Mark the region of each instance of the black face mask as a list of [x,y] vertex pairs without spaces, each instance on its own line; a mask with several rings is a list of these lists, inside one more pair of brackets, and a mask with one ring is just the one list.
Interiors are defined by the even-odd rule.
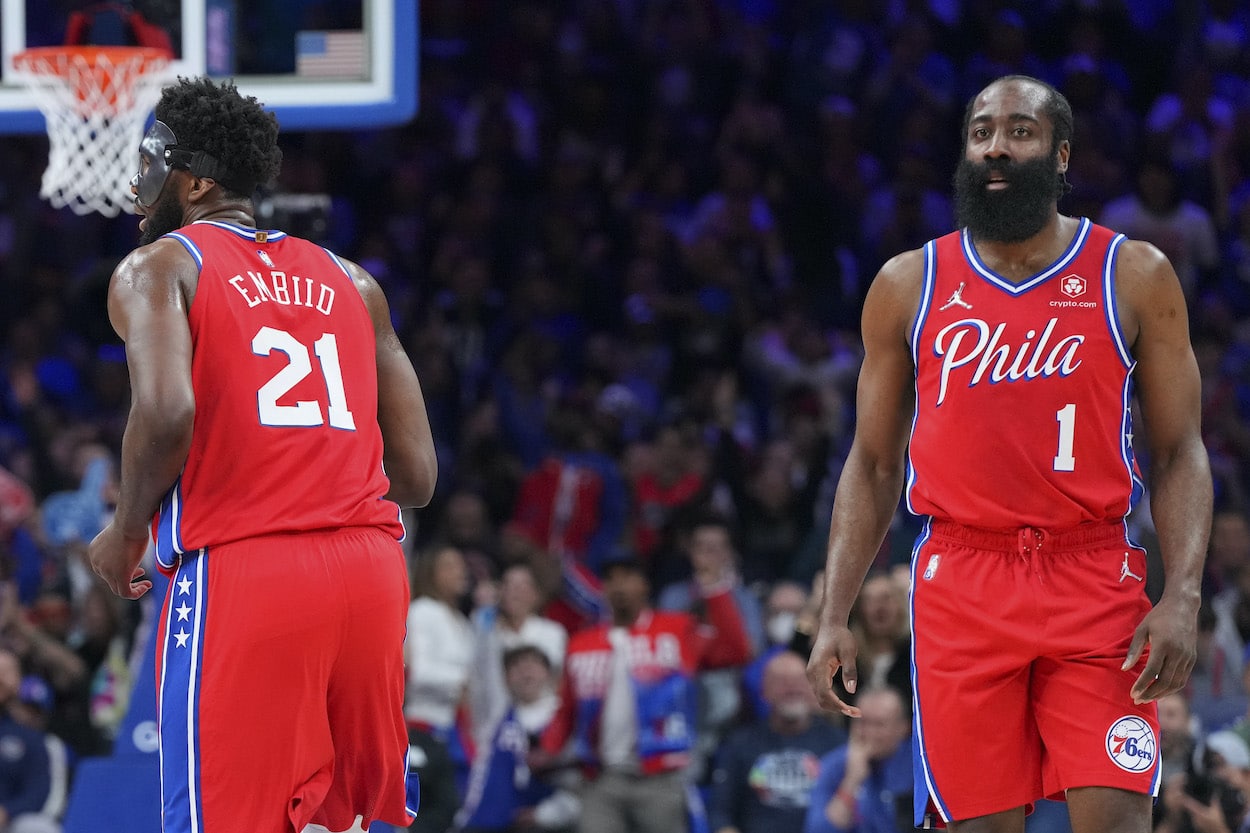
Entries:
[[148,162],[147,169],[136,173],[131,183],[137,190],[136,202],[147,210],[155,205],[163,190],[170,171],[176,166],[167,151],[177,145],[177,140],[172,130],[162,122],[157,119],[144,137],[140,145],[140,157]]
[[239,194],[250,196],[257,184],[237,175],[213,156],[203,151],[190,151],[178,147],[178,142],[171,128],[157,119],[140,144],[140,157],[148,162],[147,169],[135,174],[131,181],[137,192],[137,201],[140,206],[149,210],[156,204],[167,181],[169,173],[173,168],[180,167],[187,169],[195,176],[211,178],[221,185]]
[[[975,240],[1011,243],[1025,240],[1039,232],[1048,220],[1056,202],[1064,192],[1062,180],[1056,169],[1057,155],[1020,162],[993,160],[980,163],[961,158],[954,177],[956,207],[960,226],[968,228]],[[1009,185],[1003,191],[991,191],[987,187],[991,173],[999,173]]]

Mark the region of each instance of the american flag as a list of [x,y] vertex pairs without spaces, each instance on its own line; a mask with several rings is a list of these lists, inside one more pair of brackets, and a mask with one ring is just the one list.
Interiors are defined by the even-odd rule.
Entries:
[[340,78],[366,78],[367,53],[364,34],[360,31],[302,31],[297,33],[296,74],[301,77]]

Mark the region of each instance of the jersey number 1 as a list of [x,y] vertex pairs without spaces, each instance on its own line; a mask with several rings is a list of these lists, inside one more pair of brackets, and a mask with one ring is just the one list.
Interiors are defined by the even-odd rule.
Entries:
[[[252,340],[252,349],[255,355],[269,355],[276,350],[287,355],[288,364],[282,368],[257,391],[259,419],[262,425],[310,427],[322,425],[324,421],[320,404],[312,400],[299,400],[293,405],[279,405],[278,401],[313,371],[308,348],[288,332],[265,326],[261,328]],[[355,430],[354,418],[347,405],[335,334],[325,333],[312,346],[318,360],[326,386],[328,401],[328,422],[332,427],[347,430]]]
[[1056,419],[1059,425],[1058,438],[1058,449],[1053,461],[1053,470],[1068,472],[1074,471],[1075,461],[1073,454],[1076,414],[1076,403],[1069,403],[1056,412]]

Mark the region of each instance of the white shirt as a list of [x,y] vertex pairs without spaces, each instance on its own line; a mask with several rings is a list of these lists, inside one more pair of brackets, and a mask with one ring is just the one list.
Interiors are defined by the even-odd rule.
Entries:
[[420,597],[412,602],[409,609],[405,645],[408,684],[405,700],[405,717],[410,721],[419,721],[444,730],[452,726],[474,663],[475,637],[472,627],[464,615],[443,602],[427,597]]
[[608,635],[609,641],[613,647],[609,683],[602,712],[599,749],[602,765],[607,768],[637,771],[639,766],[637,751],[638,728],[636,695],[630,678],[629,629],[620,626],[611,628]]

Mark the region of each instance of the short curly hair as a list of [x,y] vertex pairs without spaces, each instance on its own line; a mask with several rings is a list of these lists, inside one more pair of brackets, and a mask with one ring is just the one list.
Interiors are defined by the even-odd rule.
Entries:
[[[155,116],[172,130],[181,149],[204,152],[214,157],[230,171],[232,182],[268,185],[275,179],[281,167],[282,153],[277,144],[279,126],[274,114],[265,110],[255,97],[242,95],[231,81],[217,83],[206,77],[189,78],[179,77],[176,83],[165,88],[155,109]],[[252,196],[219,183],[231,195],[248,198]]]

